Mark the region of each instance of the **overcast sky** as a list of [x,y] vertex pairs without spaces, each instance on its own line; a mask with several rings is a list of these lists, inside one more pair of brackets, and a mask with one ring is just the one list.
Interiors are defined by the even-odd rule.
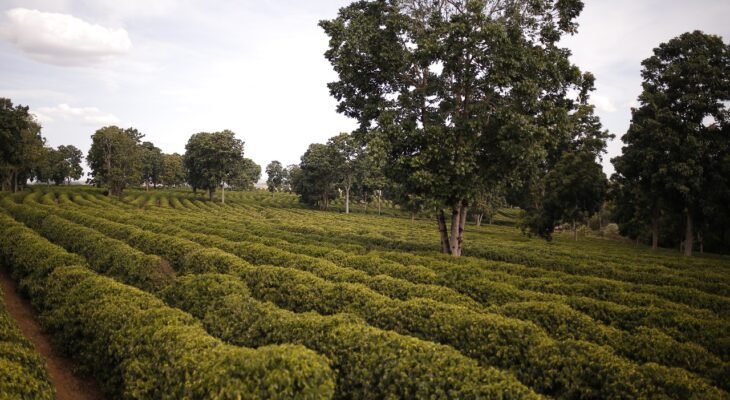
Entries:
[[[194,132],[232,129],[245,143],[245,154],[263,167],[275,158],[286,164],[296,163],[311,142],[322,142],[338,133],[352,130],[356,124],[335,112],[335,104],[325,85],[337,77],[323,56],[328,41],[316,22],[334,17],[347,0],[280,1],[188,0],[1,0],[0,5],[0,97],[10,97],[15,104],[28,105],[43,125],[43,133],[50,145],[73,144],[87,153],[92,132],[105,125],[134,126],[165,152],[184,152],[185,143]],[[730,39],[730,0],[586,0],[578,34],[562,42],[573,51],[573,60],[581,69],[593,72],[598,79],[593,101],[605,127],[617,136],[603,162],[607,173],[614,171],[607,160],[620,153],[621,143],[618,138],[628,129],[630,110],[640,91],[640,64],[657,45],[687,31],[698,29]]]

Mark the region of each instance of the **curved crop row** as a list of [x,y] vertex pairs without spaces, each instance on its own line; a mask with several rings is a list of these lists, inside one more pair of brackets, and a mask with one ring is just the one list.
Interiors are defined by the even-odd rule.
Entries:
[[333,375],[327,359],[299,346],[288,345],[263,347],[256,350],[227,345],[209,336],[191,316],[166,306],[163,302],[151,295],[99,275],[85,267],[66,264],[75,257],[4,214],[0,214],[0,255],[16,276],[26,280],[28,293],[43,313],[45,327],[53,334],[64,353],[77,360],[85,371],[94,375],[110,396],[134,399],[225,398],[331,398],[334,390]]
[[43,361],[31,343],[25,337],[7,311],[3,299],[3,293],[0,288],[0,397],[7,398],[49,400],[55,399],[55,391],[47,372]]
[[[266,290],[281,302],[282,295],[297,302],[295,306],[313,307],[312,304],[320,304],[331,312],[344,311],[356,312],[374,325],[454,346],[466,354],[483,361],[486,365],[496,365],[505,368],[513,368],[523,381],[542,392],[560,397],[568,397],[575,393],[597,393],[598,397],[633,396],[648,387],[656,387],[656,379],[671,379],[674,384],[686,385],[684,389],[690,391],[699,388],[710,396],[719,396],[719,392],[712,394],[714,390],[684,372],[650,364],[637,366],[617,357],[605,349],[589,343],[569,340],[556,343],[530,325],[492,315],[472,313],[465,309],[441,304],[426,300],[403,302],[374,297],[368,298],[367,292],[349,290],[353,294],[344,301],[341,294],[337,298],[325,294],[343,291],[326,289],[327,282],[319,280],[319,289],[313,276],[305,285],[298,284]],[[671,385],[666,381],[660,388],[660,392]],[[583,365],[583,367],[570,369],[568,365]],[[297,291],[297,287],[308,288],[307,291]],[[306,302],[300,299],[307,293]],[[158,244],[162,242],[159,238],[153,241]],[[245,244],[230,244],[235,247]],[[253,250],[249,245],[245,251]],[[651,381],[653,386],[647,386]]]

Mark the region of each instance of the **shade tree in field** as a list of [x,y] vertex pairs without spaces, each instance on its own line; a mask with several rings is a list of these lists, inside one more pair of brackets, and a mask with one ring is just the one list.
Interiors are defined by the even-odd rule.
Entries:
[[23,188],[28,180],[34,177],[36,171],[44,165],[46,161],[45,139],[41,136],[41,127],[30,112],[28,106],[14,105],[10,99],[0,97],[0,176],[2,190],[7,190],[15,192]]
[[632,122],[627,132],[622,138],[624,145],[622,155],[612,160],[616,169],[615,181],[622,186],[618,204],[623,222],[650,227],[655,248],[662,217],[672,215],[683,220],[682,244],[685,255],[691,256],[696,239],[703,237],[701,233],[712,221],[726,214],[720,211],[728,205],[715,203],[726,199],[729,176],[723,172],[730,152],[729,118],[727,105],[730,100],[730,48],[720,37],[695,31],[683,34],[654,49],[654,55],[642,62],[642,92],[639,98],[639,106],[632,110]]
[[92,144],[86,159],[91,171],[92,182],[98,185],[107,187],[112,195],[120,196],[127,186],[139,184],[143,166],[140,142],[144,135],[134,128],[123,129],[116,126],[109,126],[98,129],[92,136]]
[[225,185],[231,183],[240,173],[243,160],[244,142],[235,137],[235,133],[229,130],[218,132],[202,132],[192,135],[186,145],[186,152],[184,156],[184,164],[187,171],[188,182],[194,190],[201,189],[208,191],[210,201],[214,198],[215,191],[220,186],[222,190],[221,201],[225,203]]
[[546,147],[547,156],[543,162],[537,165],[537,171],[531,175],[534,179],[522,184],[533,185],[527,191],[528,200],[522,205],[526,211],[522,229],[551,240],[555,225],[563,223],[571,224],[575,240],[577,237],[577,223],[586,223],[590,217],[601,209],[606,197],[608,182],[599,161],[606,150],[607,141],[615,136],[603,129],[600,119],[594,114],[594,106],[588,103],[590,92],[594,90],[594,76],[587,72],[582,77],[577,101],[567,115],[563,114],[564,121],[556,125],[556,134],[552,136]]
[[332,161],[332,167],[336,169],[335,174],[340,180],[339,185],[345,193],[345,213],[349,215],[350,205],[350,196],[356,175],[359,173],[358,168],[363,167],[363,163],[357,161],[362,150],[360,145],[352,135],[347,133],[341,133],[329,139],[326,145],[332,149],[333,160]]
[[151,183],[154,189],[161,181],[161,177],[163,166],[163,155],[161,149],[157,147],[152,143],[148,141],[146,141],[140,144],[141,160],[141,172],[142,170],[141,181],[144,183],[145,189],[149,189]]
[[169,187],[176,187],[185,184],[187,177],[185,168],[183,162],[183,156],[177,153],[171,154],[162,154],[162,168],[160,178],[162,184]]
[[366,141],[375,134],[382,139],[385,147],[387,177],[402,186],[405,192],[439,204],[438,221],[443,251],[455,256],[461,255],[466,214],[470,201],[484,188],[506,186],[517,178],[522,164],[539,164],[545,157],[544,144],[552,132],[552,127],[571,107],[565,94],[579,83],[580,71],[567,60],[570,52],[557,46],[562,35],[576,33],[575,19],[583,8],[582,1],[378,1],[356,2],[339,10],[338,18],[319,22],[331,41],[325,55],[338,75],[338,80],[327,85],[338,102],[337,111],[359,122],[358,135]]
[[83,169],[81,165],[83,157],[81,150],[72,145],[61,145],[56,149],[49,147],[45,147],[45,151],[42,157],[43,161],[37,167],[34,171],[34,179],[38,182],[52,182],[56,185],[60,185],[64,183],[70,184],[72,179],[80,179],[83,173]]
[[247,158],[243,158],[238,164],[230,180],[229,184],[233,189],[246,190],[253,190],[256,183],[261,179],[261,166],[256,163],[251,159]]
[[341,171],[339,168],[339,158],[333,147],[325,144],[315,143],[310,145],[306,152],[302,155],[299,166],[299,170],[294,173],[292,177],[292,183],[294,192],[300,196],[300,202],[312,206],[317,206],[322,209],[328,209],[330,201],[334,199],[338,196],[338,185],[341,181]]
[[283,184],[283,190],[287,192],[294,192],[294,188],[298,179],[300,179],[301,175],[301,169],[298,164],[289,164],[285,169],[284,179]]
[[286,179],[286,171],[280,161],[274,160],[269,163],[266,167],[265,171],[267,175],[267,190],[273,194],[274,192],[282,190]]
[[491,224],[499,209],[500,208],[506,205],[505,193],[503,189],[496,187],[494,187],[489,189],[485,188],[474,196],[471,206],[471,210],[474,220],[475,226],[481,226],[484,218],[486,218],[488,223]]

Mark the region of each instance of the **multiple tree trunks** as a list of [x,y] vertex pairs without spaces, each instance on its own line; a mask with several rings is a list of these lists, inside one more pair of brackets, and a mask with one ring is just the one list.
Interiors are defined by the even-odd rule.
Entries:
[[443,209],[439,211],[437,218],[441,241],[441,249],[443,253],[450,254],[455,257],[461,256],[463,239],[464,228],[466,224],[466,220],[468,208],[468,204],[466,200],[462,200],[452,207],[450,231],[447,230],[446,217]]

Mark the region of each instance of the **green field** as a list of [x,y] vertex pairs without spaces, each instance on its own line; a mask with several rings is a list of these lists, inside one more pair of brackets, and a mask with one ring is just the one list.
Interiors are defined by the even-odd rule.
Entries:
[[127,191],[123,198],[104,196],[100,190],[85,188],[39,188],[6,196],[0,199],[0,259],[39,311],[60,352],[78,361],[80,372],[93,375],[110,397],[121,398],[541,398],[623,398],[728,399],[730,387],[730,258],[711,255],[686,258],[671,250],[653,251],[624,242],[557,234],[552,243],[524,236],[510,223],[518,215],[512,210],[502,210],[495,225],[467,226],[464,257],[454,258],[438,253],[439,236],[434,219],[411,219],[388,204],[381,216],[374,207],[350,215],[301,208],[295,196],[258,191],[227,193],[225,205],[183,191]]

